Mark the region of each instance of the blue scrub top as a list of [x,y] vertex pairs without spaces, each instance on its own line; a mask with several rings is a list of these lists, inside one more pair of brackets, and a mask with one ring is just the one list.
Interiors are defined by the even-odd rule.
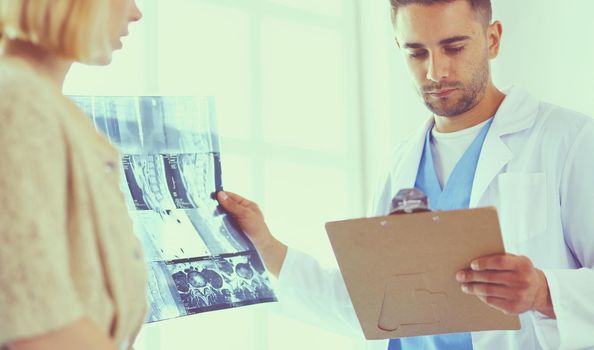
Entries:
[[[471,193],[476,169],[484,141],[492,123],[493,117],[485,125],[472,143],[459,160],[449,177],[443,189],[440,184],[435,170],[431,146],[431,127],[427,132],[425,144],[416,179],[415,186],[427,195],[431,210],[448,210],[465,209],[469,207]],[[457,333],[429,336],[410,337],[390,340],[388,350],[472,350],[473,346],[470,333]]]

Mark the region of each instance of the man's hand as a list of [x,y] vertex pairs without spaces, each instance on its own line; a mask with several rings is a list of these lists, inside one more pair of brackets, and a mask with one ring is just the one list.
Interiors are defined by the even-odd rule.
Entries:
[[272,235],[269,230],[266,224],[262,213],[257,204],[234,193],[230,192],[217,192],[217,198],[221,206],[232,216],[243,231],[257,248],[264,246],[272,239]]
[[461,288],[464,293],[475,295],[482,301],[492,307],[501,311],[506,314],[518,315],[527,311],[534,310],[552,318],[556,317],[554,311],[546,278],[542,271],[534,267],[531,261],[526,257],[506,254],[483,257],[471,262],[471,269],[460,271],[456,274],[457,281],[461,283]]
[[276,239],[271,233],[264,220],[263,215],[257,204],[234,193],[225,191],[217,193],[217,198],[221,206],[234,218],[241,229],[248,237],[254,245],[263,259],[266,266],[271,273],[278,277],[287,253],[287,246]]

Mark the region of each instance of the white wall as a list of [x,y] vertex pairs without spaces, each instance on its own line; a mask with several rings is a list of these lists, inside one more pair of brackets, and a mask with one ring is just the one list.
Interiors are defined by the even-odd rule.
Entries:
[[502,20],[504,31],[501,55],[493,64],[495,80],[502,86],[513,84],[525,87],[535,95],[545,100],[594,116],[594,22],[591,17],[594,12],[594,0],[567,0],[563,1],[547,0],[494,0],[495,18]]
[[362,111],[364,146],[365,157],[364,162],[365,167],[364,174],[366,195],[365,200],[369,202],[371,194],[384,174],[389,158],[395,147],[401,140],[430,115],[421,102],[413,88],[400,51],[397,49],[390,18],[390,6],[388,0],[358,0],[359,6],[361,52],[362,98]]

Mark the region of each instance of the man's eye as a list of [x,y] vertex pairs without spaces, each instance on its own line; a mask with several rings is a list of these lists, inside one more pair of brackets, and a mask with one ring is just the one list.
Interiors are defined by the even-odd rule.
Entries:
[[464,46],[460,46],[458,47],[447,47],[446,46],[445,51],[450,54],[455,54],[461,52],[464,48]]
[[415,51],[410,53],[409,52],[409,57],[413,59],[417,59],[425,57],[427,54],[427,52],[425,51]]

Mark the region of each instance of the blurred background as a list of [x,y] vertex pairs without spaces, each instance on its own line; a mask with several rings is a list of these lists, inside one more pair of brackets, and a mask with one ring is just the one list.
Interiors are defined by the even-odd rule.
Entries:
[[[144,15],[142,22],[132,25],[123,51],[117,53],[109,67],[75,66],[66,80],[65,94],[118,95],[208,95],[216,98],[217,121],[221,139],[224,188],[254,199],[261,207],[274,234],[288,244],[313,255],[329,267],[335,263],[324,229],[324,222],[364,216],[372,193],[390,163],[389,156],[398,142],[430,116],[413,90],[401,54],[396,48],[391,27],[388,0],[143,0],[138,3]],[[593,2],[589,0],[493,0],[494,18],[502,21],[504,30],[501,54],[492,64],[496,84],[500,87],[521,86],[542,99],[594,116],[594,41]],[[203,349],[291,350],[312,349],[363,349],[363,341],[333,334],[277,314],[274,305],[256,305],[235,309],[207,313],[146,325],[135,344],[136,350]]]

